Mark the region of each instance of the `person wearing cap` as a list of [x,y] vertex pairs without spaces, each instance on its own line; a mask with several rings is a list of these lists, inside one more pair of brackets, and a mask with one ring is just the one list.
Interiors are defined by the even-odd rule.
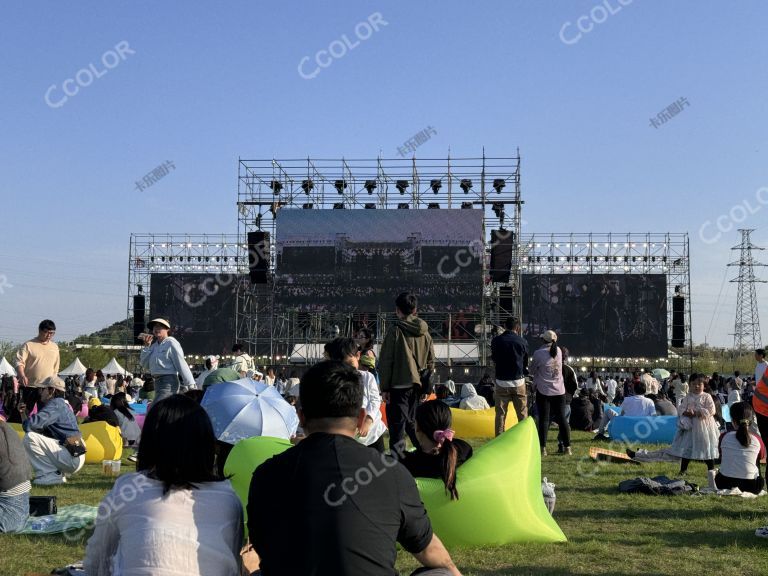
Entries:
[[533,387],[536,393],[536,404],[538,408],[538,430],[542,457],[547,455],[546,446],[548,429],[551,420],[557,423],[560,431],[559,439],[562,443],[564,453],[570,455],[572,452],[570,446],[570,430],[568,421],[565,417],[565,388],[563,376],[563,362],[562,351],[557,345],[557,335],[553,330],[548,330],[541,335],[542,346],[533,353],[529,370],[533,380]]
[[157,318],[150,321],[147,325],[154,333],[144,337],[145,348],[141,351],[139,360],[141,367],[151,373],[154,381],[155,397],[155,402],[171,395],[178,393],[180,384],[178,375],[181,375],[184,385],[190,388],[195,388],[195,381],[191,371],[185,360],[183,351],[178,341],[169,335],[170,324],[166,319]]
[[28,411],[32,411],[39,400],[43,380],[50,376],[58,374],[60,363],[59,348],[52,340],[56,330],[55,323],[51,320],[47,319],[40,322],[38,329],[38,336],[26,342],[18,351],[16,357],[16,365],[19,383],[23,388],[21,389],[22,397]]
[[83,467],[85,460],[85,448],[75,415],[70,407],[64,399],[65,383],[57,376],[51,376],[42,382],[40,402],[44,407],[32,416],[27,416],[26,409],[22,407],[23,428],[26,433],[23,442],[26,452],[35,474],[33,483],[37,485],[54,485],[66,482],[66,475],[76,473]]

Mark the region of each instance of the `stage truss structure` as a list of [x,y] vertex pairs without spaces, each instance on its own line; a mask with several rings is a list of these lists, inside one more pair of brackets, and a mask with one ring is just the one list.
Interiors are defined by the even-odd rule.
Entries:
[[[487,282],[490,254],[490,230],[503,228],[514,233],[514,238],[519,240],[522,205],[520,171],[521,158],[518,151],[513,157],[494,157],[423,159],[414,157],[409,159],[302,159],[238,160],[238,234],[241,246],[246,244],[248,232],[270,232],[270,279],[266,285],[254,285],[246,282],[238,296],[236,324],[237,340],[247,344],[253,354],[267,354],[274,359],[300,361],[294,353],[304,354],[307,362],[317,361],[317,344],[336,334],[351,335],[359,320],[350,315],[330,315],[326,313],[311,313],[301,318],[295,313],[273,313],[273,277],[275,261],[276,217],[281,209],[478,209],[484,213],[483,234],[484,254],[480,313],[470,334],[463,335],[461,344],[470,344],[469,348],[451,344],[453,330],[449,328],[447,337],[443,336],[445,323],[453,321],[447,314],[419,315],[429,323],[436,342],[448,344],[445,360],[448,365],[470,361],[484,365],[488,363],[491,326],[499,324],[505,316],[520,313],[519,249],[514,251],[508,280],[503,282]],[[376,323],[376,334],[381,336],[393,314],[380,312],[371,321]],[[247,247],[239,255],[247,257]]]
[[[519,243],[520,274],[665,274],[667,281],[667,347],[671,358],[687,356],[692,363],[693,351],[692,337],[689,239],[687,233],[537,233],[524,236]],[[593,357],[571,359],[576,363],[596,368],[610,366],[623,367],[647,363],[654,360],[668,360],[632,357],[620,358],[603,358]],[[672,349],[673,306],[672,300],[676,296],[683,296],[685,304],[684,315],[685,347]]]
[[[146,299],[146,314],[150,313],[151,277],[153,273],[180,273],[209,274],[213,282],[223,285],[237,284],[239,290],[242,283],[247,279],[248,267],[247,246],[242,245],[237,234],[170,234],[132,233],[130,237],[129,256],[127,317],[132,319],[134,315],[134,295],[144,295]],[[134,343],[132,331],[128,336],[126,344],[131,347]]]

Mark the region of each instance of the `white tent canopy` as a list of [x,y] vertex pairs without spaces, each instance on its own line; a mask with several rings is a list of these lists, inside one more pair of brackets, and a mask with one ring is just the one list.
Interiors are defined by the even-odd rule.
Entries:
[[86,373],[87,368],[77,357],[72,363],[63,370],[59,372],[59,376],[78,376]]
[[4,375],[8,375],[15,376],[17,375],[16,371],[10,363],[3,357],[0,360],[0,376]]
[[117,374],[129,375],[129,373],[121,366],[119,364],[114,357],[113,357],[107,365],[101,370],[104,375]]

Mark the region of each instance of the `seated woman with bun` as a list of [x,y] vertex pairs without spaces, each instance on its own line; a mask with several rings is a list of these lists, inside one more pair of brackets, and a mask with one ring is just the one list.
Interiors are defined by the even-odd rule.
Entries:
[[420,443],[421,449],[406,454],[401,462],[414,477],[435,478],[440,478],[444,481],[446,491],[452,499],[458,499],[459,495],[456,486],[456,469],[469,459],[473,452],[472,447],[466,442],[454,437],[454,432],[450,428],[452,420],[450,408],[443,402],[439,400],[433,400],[421,404],[416,411],[416,433]]
[[84,567],[88,576],[104,576],[118,574],[137,576],[174,576],[184,574],[199,574],[209,576],[239,576],[241,572],[240,552],[243,541],[243,517],[241,503],[228,481],[217,475],[214,468],[215,438],[209,418],[204,409],[193,400],[183,395],[173,395],[156,402],[147,414],[140,442],[137,472],[121,475],[100,505],[93,535],[88,542]]
[[735,402],[731,408],[731,414],[732,422],[736,430],[722,434],[719,441],[719,447],[721,463],[719,472],[715,475],[715,482],[718,489],[727,489],[738,488],[743,492],[759,494],[764,486],[764,480],[760,475],[760,459],[765,456],[765,447],[761,438],[749,430],[754,414],[752,407],[747,402]]

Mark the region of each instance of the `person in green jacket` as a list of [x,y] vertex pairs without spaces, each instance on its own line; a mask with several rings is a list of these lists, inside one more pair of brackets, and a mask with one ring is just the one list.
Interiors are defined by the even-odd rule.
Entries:
[[379,365],[380,387],[385,405],[390,438],[390,451],[394,454],[403,453],[402,443],[406,433],[417,450],[419,445],[415,429],[415,416],[416,408],[422,395],[420,373],[425,368],[434,369],[434,347],[426,322],[417,317],[417,298],[414,294],[403,292],[395,300],[395,310],[398,320],[387,330],[380,350]]

